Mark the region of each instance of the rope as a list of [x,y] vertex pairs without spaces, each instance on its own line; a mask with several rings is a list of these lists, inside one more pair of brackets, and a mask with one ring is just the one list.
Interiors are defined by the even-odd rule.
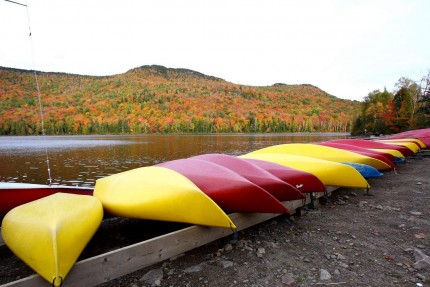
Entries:
[[[22,4],[20,4],[26,7],[29,33],[31,49],[33,69],[35,80],[37,92],[39,106],[39,110],[41,121],[42,136],[44,143],[45,152],[47,168],[49,185],[51,185],[52,181],[51,173],[50,164],[47,145],[45,140],[46,132],[44,124],[44,120],[43,107],[42,103],[41,94],[38,78],[36,70],[36,65],[35,60],[33,43],[32,38],[32,34],[30,20],[30,16],[28,6],[26,2],[26,5]],[[9,0],[4,0],[7,1]],[[11,2],[13,1],[8,1]],[[18,4],[20,3],[15,3]]]
[[19,5],[27,7],[27,5],[25,4],[21,4],[23,3],[16,2],[9,0],[4,0],[4,1]]

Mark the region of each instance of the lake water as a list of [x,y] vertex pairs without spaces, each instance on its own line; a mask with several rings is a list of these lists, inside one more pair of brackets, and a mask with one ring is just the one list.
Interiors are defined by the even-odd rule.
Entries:
[[148,166],[162,162],[207,153],[222,153],[232,155],[239,155],[268,146],[285,143],[317,142],[335,138],[346,138],[347,134],[324,133],[318,134],[308,134],[299,133],[295,134],[222,134],[200,135],[119,135],[97,136],[68,136],[0,137],[0,181],[48,184],[48,174],[46,160],[48,155],[51,171],[52,183],[64,185],[94,186],[95,182],[98,178],[139,167]]

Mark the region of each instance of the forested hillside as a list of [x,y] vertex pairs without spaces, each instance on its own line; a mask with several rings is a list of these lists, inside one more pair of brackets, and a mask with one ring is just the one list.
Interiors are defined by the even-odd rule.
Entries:
[[[239,85],[193,71],[184,69],[170,69],[160,66],[143,66],[118,75],[100,77],[38,72],[46,134],[166,133],[213,133],[246,132],[344,132],[349,131],[354,116],[360,108],[360,102],[340,99],[332,96],[312,85],[294,85],[276,84],[272,86],[256,87]],[[41,133],[41,124],[34,72],[0,67],[0,135],[29,135]]]

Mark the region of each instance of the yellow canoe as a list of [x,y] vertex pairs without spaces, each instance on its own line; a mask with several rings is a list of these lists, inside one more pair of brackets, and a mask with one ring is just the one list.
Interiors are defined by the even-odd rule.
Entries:
[[349,151],[326,146],[314,144],[281,144],[257,150],[250,154],[271,153],[290,154],[310,157],[325,160],[341,163],[356,163],[365,164],[373,167],[379,170],[383,170],[392,169],[389,165],[382,161],[374,158],[363,155]]
[[420,148],[426,148],[426,145],[420,140],[416,138],[395,138],[397,139],[392,138],[388,138],[386,139],[382,139],[377,141],[385,141],[394,143],[397,142],[405,142],[403,141],[409,142],[413,142],[420,146]]
[[378,151],[391,154],[392,155],[396,157],[403,158],[405,158],[405,156],[399,151],[391,149],[368,149],[371,150]]
[[1,230],[3,239],[7,246],[22,260],[45,279],[55,286],[60,286],[79,256],[98,228],[103,217],[103,208],[99,200],[91,196],[61,193],[57,193],[17,207],[8,212],[3,220]]
[[377,142],[378,142],[395,145],[407,147],[415,153],[417,153],[420,149],[419,144],[414,142],[408,141],[403,140],[405,141],[394,140],[396,141],[388,140],[377,140]]
[[167,221],[179,222],[210,226],[229,228],[236,228],[234,224],[221,208],[192,182],[184,176],[167,168],[150,166],[139,168],[102,178],[97,180],[95,185],[94,196],[99,198],[107,212],[114,215],[134,218]]
[[325,186],[347,187],[352,188],[369,188],[370,186],[361,174],[357,170],[350,166],[343,164],[309,157],[287,154],[265,153],[252,153],[254,152],[240,156],[240,158],[247,158],[267,161],[279,164],[299,170],[311,173],[318,177]]

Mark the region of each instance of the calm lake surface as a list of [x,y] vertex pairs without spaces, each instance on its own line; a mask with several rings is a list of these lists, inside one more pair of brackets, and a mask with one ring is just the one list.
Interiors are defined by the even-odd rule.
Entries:
[[96,179],[138,167],[148,166],[171,160],[209,153],[222,153],[232,155],[239,155],[265,147],[278,144],[289,143],[317,142],[337,138],[347,138],[347,134],[322,133],[318,134],[308,134],[298,133],[296,134],[222,134],[200,135],[119,135],[97,136],[68,136],[0,137],[0,181],[7,182],[20,182],[44,184],[48,183],[48,174],[46,160],[48,155],[51,171],[52,183],[64,185],[94,186]]

